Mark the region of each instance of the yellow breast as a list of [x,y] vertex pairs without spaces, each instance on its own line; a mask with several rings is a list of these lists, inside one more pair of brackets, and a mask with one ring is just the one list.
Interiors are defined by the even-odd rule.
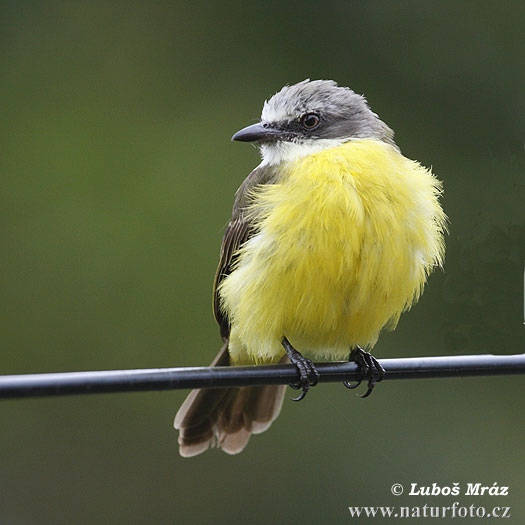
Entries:
[[220,288],[221,303],[231,321],[230,352],[235,362],[270,362],[282,357],[281,339],[285,335],[297,349],[316,358],[345,359],[354,345],[373,347],[383,326],[395,327],[401,313],[418,299],[429,272],[442,263],[446,218],[438,202],[441,184],[426,168],[402,156],[394,147],[375,140],[355,140],[284,165],[278,183],[255,188],[253,204],[249,211],[254,217],[257,232],[241,249],[237,267],[223,282]]

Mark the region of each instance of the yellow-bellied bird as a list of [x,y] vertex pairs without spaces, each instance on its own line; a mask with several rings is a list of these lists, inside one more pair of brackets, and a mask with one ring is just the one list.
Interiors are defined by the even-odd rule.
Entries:
[[[284,88],[263,105],[261,121],[236,133],[231,140],[258,143],[263,161],[242,183],[236,194],[232,215],[224,236],[214,286],[214,310],[224,343],[212,365],[269,364],[288,359],[297,366],[301,381],[293,386],[302,389],[301,399],[317,381],[317,369],[297,349],[315,359],[341,360],[351,358],[359,363],[368,382],[367,396],[385,371],[367,351],[373,347],[382,328],[394,328],[400,316],[419,298],[429,273],[443,262],[446,217],[438,201],[442,185],[428,169],[403,156],[393,140],[393,131],[369,108],[365,98],[328,80],[304,81]],[[215,445],[230,454],[239,453],[252,435],[265,431],[281,411],[285,386],[259,386],[227,389],[193,390],[175,417],[181,456],[194,456]]]

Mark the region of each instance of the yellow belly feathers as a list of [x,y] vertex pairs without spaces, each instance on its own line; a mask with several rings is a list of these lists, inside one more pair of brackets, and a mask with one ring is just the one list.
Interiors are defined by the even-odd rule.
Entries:
[[221,304],[231,321],[230,352],[234,364],[275,362],[285,354],[280,342],[285,335],[297,350],[315,359],[345,359],[354,345],[371,348],[376,342],[382,327],[394,328],[401,314],[418,299],[429,272],[442,264],[446,218],[438,202],[441,184],[428,169],[402,156],[395,147],[369,139],[352,141],[279,166],[281,175],[277,183],[259,186],[253,190],[253,202],[248,211],[255,219],[256,233],[241,249],[236,268],[222,283],[220,288]]

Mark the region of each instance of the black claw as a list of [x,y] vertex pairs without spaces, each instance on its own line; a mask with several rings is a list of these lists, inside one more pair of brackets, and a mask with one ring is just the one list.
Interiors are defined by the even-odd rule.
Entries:
[[353,389],[359,386],[364,378],[368,378],[367,391],[359,397],[364,398],[368,397],[372,392],[376,383],[380,382],[384,377],[385,371],[375,357],[361,348],[359,346],[350,352],[349,361],[353,361],[357,363],[361,370],[361,377],[356,384],[352,384],[346,380],[342,383],[348,388]]
[[304,357],[301,353],[294,349],[286,337],[283,337],[282,344],[292,364],[295,364],[299,373],[299,381],[295,383],[291,383],[290,387],[297,390],[302,389],[301,395],[296,398],[290,398],[294,401],[299,401],[303,399],[308,392],[310,387],[317,385],[319,377],[319,373],[311,360]]
[[303,390],[301,394],[297,397],[295,398],[291,397],[290,399],[293,401],[297,402],[302,400],[305,397],[307,392],[308,392],[308,388],[303,388]]
[[352,384],[348,381],[343,381],[344,386],[350,389],[354,389],[358,387],[361,384],[362,380],[363,379],[359,379],[355,384]]

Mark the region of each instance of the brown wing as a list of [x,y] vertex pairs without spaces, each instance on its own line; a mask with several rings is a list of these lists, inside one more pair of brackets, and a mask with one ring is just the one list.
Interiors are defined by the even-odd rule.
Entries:
[[219,265],[214,279],[213,296],[213,308],[216,319],[220,326],[221,336],[225,339],[229,337],[230,329],[230,323],[228,318],[220,309],[218,293],[218,287],[222,280],[232,272],[239,248],[256,232],[251,220],[247,218],[245,211],[251,200],[252,196],[251,190],[255,187],[264,184],[271,184],[277,180],[279,174],[272,166],[259,167],[252,171],[237,190],[231,218],[222,241]]
[[220,310],[218,291],[218,286],[225,277],[231,273],[236,257],[235,255],[239,248],[250,238],[253,233],[250,222],[241,215],[236,218],[231,220],[228,225],[222,241],[219,264],[215,276],[213,288],[213,308],[215,317],[220,327],[220,332],[223,339],[229,338],[230,326],[229,321],[225,314]]

